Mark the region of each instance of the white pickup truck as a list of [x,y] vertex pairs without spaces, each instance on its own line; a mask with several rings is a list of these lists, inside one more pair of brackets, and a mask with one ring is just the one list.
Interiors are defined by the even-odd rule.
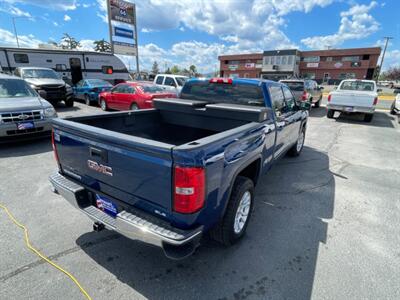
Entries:
[[344,80],[339,84],[338,88],[329,93],[328,97],[327,112],[327,118],[333,118],[335,111],[338,111],[348,113],[364,113],[364,122],[371,122],[372,120],[375,109],[378,99],[378,92],[380,91],[377,87],[375,81],[369,80],[361,80],[352,79],[348,80]]

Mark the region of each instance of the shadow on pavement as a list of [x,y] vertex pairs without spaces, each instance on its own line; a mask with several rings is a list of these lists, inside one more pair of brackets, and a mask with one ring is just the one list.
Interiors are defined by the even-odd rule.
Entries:
[[317,107],[319,108],[312,107],[309,114],[311,118],[312,117],[325,117],[326,115],[326,107]]
[[362,114],[347,114],[341,113],[340,116],[335,118],[337,122],[347,123],[360,124],[367,126],[380,127],[395,128],[395,124],[396,120],[395,116],[388,114],[390,113],[380,112],[376,111],[372,120],[370,123],[366,122],[363,121],[364,115]]
[[4,144],[0,144],[0,158],[15,157],[33,155],[52,151],[51,140],[50,135],[47,137],[43,137],[38,139],[14,141],[12,142],[8,142]]
[[[153,299],[241,299],[249,298],[296,299],[310,299],[313,286],[319,247],[326,242],[328,225],[323,219],[333,218],[335,191],[335,180],[329,169],[329,156],[306,146],[300,157],[283,159],[261,179],[256,189],[256,203],[253,217],[243,240],[230,248],[226,248],[206,238],[193,256],[181,261],[173,261],[166,258],[160,249],[146,245],[106,231],[98,233],[92,232],[86,233],[79,237],[76,242],[94,261],[114,275],[120,281],[128,285],[146,298]],[[102,290],[115,287],[115,283],[98,280],[93,284]],[[111,235],[117,236],[112,239],[106,237]],[[105,242],[95,243],[103,238]]]

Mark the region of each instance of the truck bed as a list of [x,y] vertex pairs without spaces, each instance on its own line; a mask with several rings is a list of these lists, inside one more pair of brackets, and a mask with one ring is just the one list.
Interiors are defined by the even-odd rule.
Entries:
[[192,114],[188,115],[183,113],[177,112],[154,110],[148,110],[144,111],[138,111],[134,113],[119,113],[86,117],[72,119],[76,122],[132,136],[139,137],[176,146],[188,143],[224,131],[241,126],[250,122],[241,120],[231,120],[220,117],[210,116],[203,114]]

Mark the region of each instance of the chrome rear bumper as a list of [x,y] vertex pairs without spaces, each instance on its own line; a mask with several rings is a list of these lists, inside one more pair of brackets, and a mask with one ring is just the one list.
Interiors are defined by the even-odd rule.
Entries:
[[375,107],[367,107],[351,106],[347,106],[330,104],[328,103],[326,107],[329,109],[337,111],[339,111],[351,113],[364,113],[373,114],[375,110]]
[[[83,200],[87,194],[85,188],[58,173],[56,173],[48,177],[55,190],[76,208],[83,212],[94,221],[105,225],[106,228],[116,231],[133,240],[137,240],[163,248],[168,257],[176,259],[185,257],[191,254],[198,245],[201,237],[203,226],[192,230],[183,230],[173,227],[164,221],[151,216],[148,216],[141,212],[134,213],[125,211],[119,212],[115,219],[93,205],[82,205]],[[185,247],[188,251],[179,250],[179,257],[175,254],[174,247]],[[180,253],[184,253],[183,257]]]

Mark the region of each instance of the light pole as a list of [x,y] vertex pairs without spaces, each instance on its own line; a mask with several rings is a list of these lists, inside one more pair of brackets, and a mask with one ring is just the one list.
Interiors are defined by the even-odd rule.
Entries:
[[393,39],[393,37],[384,37],[385,41],[386,39],[384,50],[382,56],[380,65],[379,70],[377,76],[377,80],[379,80],[379,78],[382,68],[385,55],[388,43],[390,39]]
[[32,17],[26,16],[19,16],[15,17],[12,17],[12,20],[14,31],[15,36],[16,40],[18,49],[20,46],[19,47],[19,42],[18,35],[15,22],[15,19],[20,18],[26,18],[30,19]]
[[18,36],[15,23],[15,18],[17,17],[12,17],[13,26],[14,30],[15,37],[16,37],[17,46],[19,49],[19,43]]

